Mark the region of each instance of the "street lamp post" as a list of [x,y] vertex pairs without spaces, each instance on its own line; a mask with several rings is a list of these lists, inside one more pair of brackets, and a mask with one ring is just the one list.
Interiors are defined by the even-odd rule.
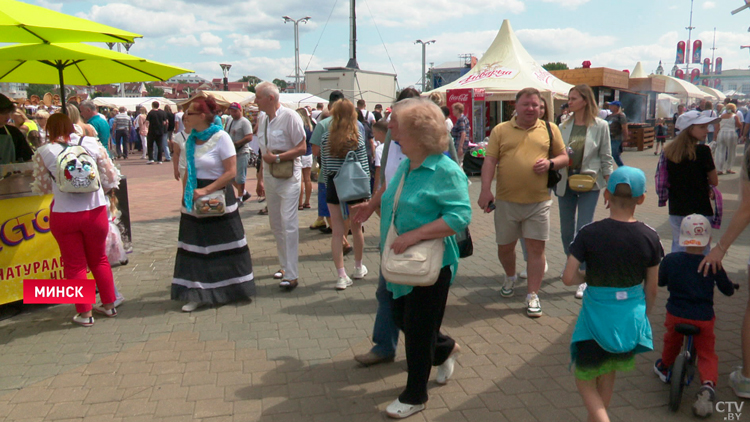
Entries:
[[220,64],[220,66],[223,72],[223,79],[224,91],[229,91],[228,84],[228,73],[232,66],[231,64]]
[[426,46],[436,42],[436,40],[423,41],[421,40],[416,40],[414,44],[418,44],[418,43],[422,45],[422,92],[426,91],[425,90],[426,84]]
[[295,92],[298,93],[300,92],[299,57],[299,33],[298,26],[300,22],[306,23],[311,17],[308,16],[295,20],[288,16],[283,16],[284,22],[286,23],[290,22],[294,23],[295,52]]
[[[104,43],[109,47],[110,50],[113,50],[113,48],[116,44],[118,48],[117,52],[121,52],[121,46],[124,46],[128,55],[129,53],[130,48],[135,44],[133,43],[123,43],[109,42]],[[120,82],[118,91],[120,96],[124,98],[124,84]]]

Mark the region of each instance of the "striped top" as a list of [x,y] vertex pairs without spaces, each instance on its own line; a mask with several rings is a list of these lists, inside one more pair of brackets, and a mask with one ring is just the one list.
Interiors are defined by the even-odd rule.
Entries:
[[[329,133],[327,130],[322,138],[320,147],[321,161],[321,169],[322,173],[325,177],[324,180],[327,186],[329,176],[334,176],[340,169],[346,158],[338,158],[330,155],[330,147],[328,143],[329,137]],[[366,173],[370,176],[369,169],[368,160],[364,137],[362,131],[359,131],[359,140],[356,154],[359,161]]]

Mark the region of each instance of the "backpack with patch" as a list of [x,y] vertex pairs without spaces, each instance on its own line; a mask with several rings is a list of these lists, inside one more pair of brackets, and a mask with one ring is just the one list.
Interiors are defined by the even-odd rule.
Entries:
[[56,159],[57,169],[57,175],[52,176],[61,192],[72,193],[89,193],[97,191],[101,188],[100,178],[96,161],[82,145],[83,136],[77,144],[65,146],[62,151],[58,154]]

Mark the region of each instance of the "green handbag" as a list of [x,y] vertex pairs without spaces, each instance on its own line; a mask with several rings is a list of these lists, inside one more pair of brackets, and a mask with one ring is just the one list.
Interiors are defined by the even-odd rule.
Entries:
[[364,199],[368,199],[371,195],[370,186],[370,178],[365,171],[358,159],[355,151],[349,151],[346,156],[345,160],[341,167],[333,179],[339,200],[343,203],[347,203]]

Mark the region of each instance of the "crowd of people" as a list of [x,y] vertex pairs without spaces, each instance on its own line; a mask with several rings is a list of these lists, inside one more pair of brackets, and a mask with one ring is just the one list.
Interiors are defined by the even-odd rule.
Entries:
[[[258,154],[256,195],[265,199],[280,268],[273,275],[284,292],[305,285],[299,271],[299,211],[310,208],[312,169],[318,167],[318,218],[309,228],[329,230],[336,290],[345,290],[370,272],[363,262],[364,243],[363,224],[375,213],[380,216],[379,245],[384,257],[379,276],[372,350],[354,357],[364,367],[394,361],[400,331],[405,337],[408,378],[404,390],[385,410],[391,418],[405,418],[423,410],[428,399],[427,380],[434,365],[439,385],[449,381],[462,346],[440,331],[448,294],[459,267],[457,235],[467,231],[472,218],[468,179],[461,168],[461,158],[468,147],[469,122],[459,104],[448,110],[439,97],[422,100],[417,90],[405,88],[391,107],[367,110],[365,101],[350,102],[340,91],[331,92],[328,105],[294,110],[280,105],[277,85],[265,82],[256,87],[257,118],[246,119],[241,105],[233,102],[224,113],[212,98],[196,98],[173,114],[156,103],[131,115],[123,107],[105,118],[91,101],[68,105],[65,113],[36,113],[35,122],[20,117],[8,99],[0,95],[0,116],[7,139],[0,138],[0,157],[9,152],[13,161],[35,162],[35,191],[54,194],[50,223],[53,235],[61,246],[66,278],[81,278],[87,267],[92,271],[102,301],[97,306],[77,305],[73,322],[83,326],[94,325],[92,310],[110,318],[117,315],[118,298],[106,250],[111,193],[120,179],[114,162],[140,149],[148,162],[173,161],[174,178],[182,183],[182,205],[171,297],[188,313],[202,307],[251,300],[255,292],[252,258],[238,210],[252,195],[244,189],[249,156]],[[746,153],[742,165],[742,203],[727,232],[712,250],[711,231],[722,223],[718,175],[731,172],[738,140],[748,137],[747,111],[730,102],[715,110],[710,102],[675,115],[675,138],[663,146],[656,169],[656,194],[659,206],[668,206],[672,235],[671,253],[665,256],[657,232],[636,219],[636,208],[646,200],[644,171],[624,165],[620,157],[622,141],[628,137],[627,120],[617,100],[600,109],[590,87],[580,84],[572,88],[558,125],[549,121],[550,109],[539,91],[530,87],[517,92],[514,116],[491,129],[482,170],[478,209],[494,215],[495,239],[504,276],[498,294],[506,299],[514,296],[518,277],[528,278],[525,299],[527,317],[543,316],[540,288],[547,268],[546,253],[554,194],[557,198],[563,251],[568,258],[561,275],[564,284],[574,286],[582,307],[570,344],[577,386],[592,421],[608,421],[607,410],[613,392],[616,372],[634,368],[634,355],[654,349],[649,320],[658,286],[670,289],[663,351],[653,370],[665,383],[682,341],[675,324],[689,323],[701,328],[696,340],[701,386],[693,406],[695,415],[709,416],[714,408],[718,360],[714,348],[713,285],[729,296],[737,286],[730,282],[720,265],[725,252],[750,222],[750,164]],[[743,323],[743,369],[731,373],[730,384],[738,396],[750,398],[750,308]],[[339,199],[352,182],[335,177],[347,166],[361,171],[371,183],[355,201]],[[63,167],[87,174],[96,186],[88,187],[57,177]],[[593,222],[601,191],[611,217]],[[522,242],[527,268],[517,275],[515,245]],[[82,155],[69,163],[63,159],[69,148],[79,148]],[[343,256],[354,251],[354,270],[348,274]],[[439,247],[434,266],[422,250]],[[428,276],[420,275],[425,265],[432,265]]]

